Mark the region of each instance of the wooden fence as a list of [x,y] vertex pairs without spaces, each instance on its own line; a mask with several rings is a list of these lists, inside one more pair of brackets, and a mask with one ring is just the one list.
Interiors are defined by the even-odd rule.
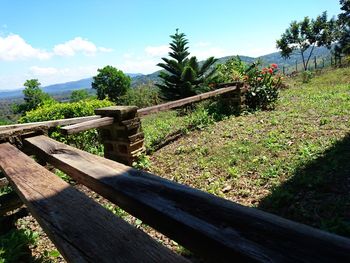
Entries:
[[[188,260],[163,246],[142,231],[133,227],[37,163],[24,152],[36,156],[42,163],[46,162],[66,173],[75,180],[89,188],[191,251],[206,262],[350,262],[350,243],[349,239],[315,229],[253,208],[245,207],[202,191],[161,178],[153,174],[134,169],[118,162],[94,155],[56,141],[44,135],[26,133],[21,139],[23,152],[8,142],[0,144],[0,167],[20,199],[39,223],[64,257],[69,262],[188,262]],[[113,108],[96,111],[112,119],[118,134],[122,131],[128,134],[136,129],[137,109],[131,107]],[[0,212],[6,210],[1,203]],[[154,108],[148,111],[153,112]]]

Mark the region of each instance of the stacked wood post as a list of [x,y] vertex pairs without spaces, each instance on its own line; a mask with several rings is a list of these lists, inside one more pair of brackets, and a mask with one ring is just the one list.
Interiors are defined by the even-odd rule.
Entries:
[[[224,104],[226,109],[231,112],[236,113],[240,113],[244,105],[245,97],[245,92],[247,91],[247,87],[244,87],[244,83],[235,83],[235,86],[238,87],[230,92],[228,92],[221,95],[220,96],[220,102]],[[227,83],[221,85],[221,86],[228,86],[233,84]]]
[[112,106],[110,107],[101,108],[95,110],[95,113],[104,117],[113,117],[114,121],[113,124],[99,128],[99,132],[104,146],[104,157],[113,160],[130,165],[136,160],[137,156],[145,151],[144,142],[144,135],[142,131],[140,118],[137,115],[137,106]]

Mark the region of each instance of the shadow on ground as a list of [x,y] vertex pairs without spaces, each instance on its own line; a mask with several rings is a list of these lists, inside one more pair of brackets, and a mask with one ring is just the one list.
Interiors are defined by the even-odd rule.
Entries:
[[322,156],[303,166],[298,168],[295,172],[293,177],[285,183],[274,189],[271,194],[261,201],[259,205],[260,209],[277,214],[283,217],[344,236],[350,237],[350,133],[343,139],[324,152]]

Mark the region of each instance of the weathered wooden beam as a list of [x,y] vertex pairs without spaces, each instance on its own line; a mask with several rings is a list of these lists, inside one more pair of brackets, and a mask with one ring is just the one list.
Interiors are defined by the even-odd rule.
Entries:
[[16,191],[31,212],[68,262],[185,262],[187,261],[157,242],[140,230],[133,227],[115,215],[44,168],[10,144],[6,143],[0,145],[0,166]]
[[223,94],[237,90],[238,86],[234,86],[230,87],[227,87],[208,92],[193,96],[178,100],[166,103],[137,110],[137,112],[139,116],[143,116],[158,112],[167,110],[180,107],[189,104],[196,102]]
[[182,245],[207,260],[216,262],[249,261],[274,262],[278,261],[291,262],[301,261],[306,262],[350,262],[350,240],[345,238],[302,225],[256,209],[245,207],[198,190],[163,179],[146,172],[136,170],[129,167],[82,151],[58,142],[44,136],[37,136],[25,140],[39,155],[70,176],[108,199]]
[[112,125],[114,121],[114,118],[110,117],[104,117],[102,118],[96,119],[67,126],[60,128],[61,133],[66,134],[64,135],[69,135],[77,133],[91,129],[96,128]]
[[31,127],[36,126],[45,126],[46,128],[50,128],[54,127],[59,126],[69,125],[78,123],[101,118],[101,116],[97,115],[92,115],[94,116],[80,117],[72,118],[56,120],[48,121],[37,122],[18,124],[4,125],[0,126],[0,131],[3,131],[11,129],[23,128],[31,126]]
[[0,214],[1,216],[5,214],[10,211],[14,210],[22,206],[23,204],[23,203],[19,197],[15,192],[10,192],[12,193],[5,194],[0,196]]

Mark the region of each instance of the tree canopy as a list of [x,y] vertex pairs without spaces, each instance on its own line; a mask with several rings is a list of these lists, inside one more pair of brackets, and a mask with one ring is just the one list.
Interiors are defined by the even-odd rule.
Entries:
[[211,67],[217,60],[212,56],[200,64],[195,56],[188,58],[190,54],[188,51],[188,42],[184,33],[179,33],[177,29],[175,34],[170,36],[172,40],[170,47],[171,50],[168,54],[171,58],[161,58],[164,62],[157,65],[165,70],[160,72],[159,76],[162,80],[162,83],[157,84],[161,91],[161,96],[167,100],[174,100],[194,95],[202,92],[204,86],[210,78],[215,73],[215,68],[210,70]]
[[125,94],[130,87],[131,81],[130,77],[126,75],[120,70],[112,66],[108,65],[101,69],[98,69],[98,74],[93,77],[92,88],[96,90],[98,99],[102,100],[108,97],[112,102],[117,102],[120,97]]
[[338,43],[336,48],[336,52],[341,53],[348,55],[350,55],[350,0],[340,0],[341,9],[343,12],[338,15],[339,34]]
[[[295,21],[291,22],[290,27],[286,29],[285,33],[283,33],[280,39],[276,41],[277,48],[281,50],[281,55],[285,58],[289,58],[293,51],[298,50],[301,54],[304,70],[307,70],[308,64],[313,52],[315,47],[326,46],[327,48],[331,48],[332,42],[336,39],[334,34],[336,26],[336,21],[333,19],[327,20],[327,14],[328,13],[324,12],[315,19],[310,19],[309,17],[305,17],[302,21],[299,22]],[[310,52],[306,55],[307,50]]]
[[28,111],[35,109],[44,102],[52,99],[48,94],[43,92],[40,87],[41,83],[36,79],[25,80],[27,81],[24,83],[25,89],[23,90],[24,98],[24,103],[15,106],[14,112],[22,113],[22,114]]

